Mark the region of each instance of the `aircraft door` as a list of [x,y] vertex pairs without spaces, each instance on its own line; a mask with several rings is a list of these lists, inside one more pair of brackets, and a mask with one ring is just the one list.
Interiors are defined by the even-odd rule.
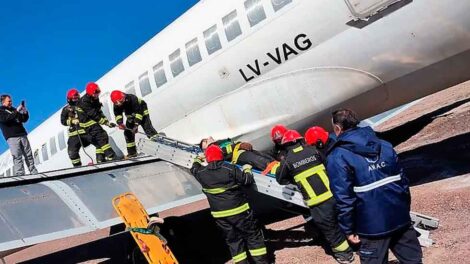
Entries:
[[353,15],[357,18],[361,19],[365,19],[369,17],[395,3],[403,0],[345,0],[345,2],[348,7]]

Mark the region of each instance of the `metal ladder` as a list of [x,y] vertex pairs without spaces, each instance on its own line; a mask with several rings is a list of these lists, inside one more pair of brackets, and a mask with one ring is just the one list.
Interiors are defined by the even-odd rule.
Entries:
[[[201,151],[198,146],[190,144],[163,136],[159,136],[155,140],[151,140],[143,138],[139,140],[138,147],[139,151],[146,155],[153,156],[160,159],[185,168],[190,169],[194,159]],[[296,186],[291,184],[287,185],[281,185],[277,183],[275,176],[270,174],[262,175],[260,171],[253,170],[255,183],[253,187],[257,192],[306,208],[301,194]],[[439,219],[413,212],[410,212],[411,217],[414,227],[421,234],[419,240],[421,245],[427,247],[432,245],[433,241],[429,236],[430,230],[437,229],[439,225]]]

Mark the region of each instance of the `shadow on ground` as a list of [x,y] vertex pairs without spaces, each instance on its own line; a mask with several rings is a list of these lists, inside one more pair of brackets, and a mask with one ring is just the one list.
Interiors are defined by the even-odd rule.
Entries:
[[393,146],[396,146],[404,142],[409,139],[416,134],[433,121],[436,117],[441,117],[451,110],[470,102],[470,97],[453,103],[440,108],[434,111],[424,115],[420,117],[410,121],[404,124],[383,132],[377,132],[377,136],[392,143]]
[[417,185],[465,174],[470,173],[470,133],[466,133],[431,144],[426,145],[409,151],[404,152],[399,155],[401,163],[412,185]]

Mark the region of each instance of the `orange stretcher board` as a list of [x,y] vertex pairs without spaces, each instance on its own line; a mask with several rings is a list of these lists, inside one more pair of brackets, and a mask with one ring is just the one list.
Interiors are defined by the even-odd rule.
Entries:
[[[159,233],[155,234],[156,233],[147,234],[139,232],[135,232],[131,230],[130,232],[135,240],[144,256],[150,264],[178,264],[178,262],[164,239]],[[124,193],[113,198],[113,206],[125,224],[127,228],[137,228],[146,229],[149,221],[149,217],[145,209],[135,195],[131,193]]]

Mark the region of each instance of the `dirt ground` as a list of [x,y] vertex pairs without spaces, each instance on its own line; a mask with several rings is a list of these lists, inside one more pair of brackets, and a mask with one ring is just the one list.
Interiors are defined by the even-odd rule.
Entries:
[[[467,255],[470,251],[470,227],[468,220],[470,210],[470,82],[466,82],[422,99],[412,106],[376,128],[380,136],[389,140],[395,145],[405,170],[412,183],[412,210],[427,215],[440,219],[440,227],[432,232],[430,236],[436,243],[432,246],[424,249],[424,263],[469,263]],[[179,240],[169,242],[178,244],[174,251],[176,256],[183,256],[180,263],[230,263],[230,257],[219,232],[213,226],[207,210],[207,201],[202,201],[162,213],[178,227],[171,230]],[[118,261],[119,256],[113,256],[121,245],[129,242],[128,236],[122,235],[101,242],[99,239],[107,235],[108,230],[101,231],[30,247],[4,258],[5,263],[132,263],[128,256]],[[305,232],[304,219],[300,216],[293,216],[279,213],[261,216],[260,220],[266,225],[266,237],[268,246],[278,264],[315,263],[337,263],[318,245],[318,241]],[[359,263],[357,256],[355,263]],[[89,243],[75,247],[86,242]]]

